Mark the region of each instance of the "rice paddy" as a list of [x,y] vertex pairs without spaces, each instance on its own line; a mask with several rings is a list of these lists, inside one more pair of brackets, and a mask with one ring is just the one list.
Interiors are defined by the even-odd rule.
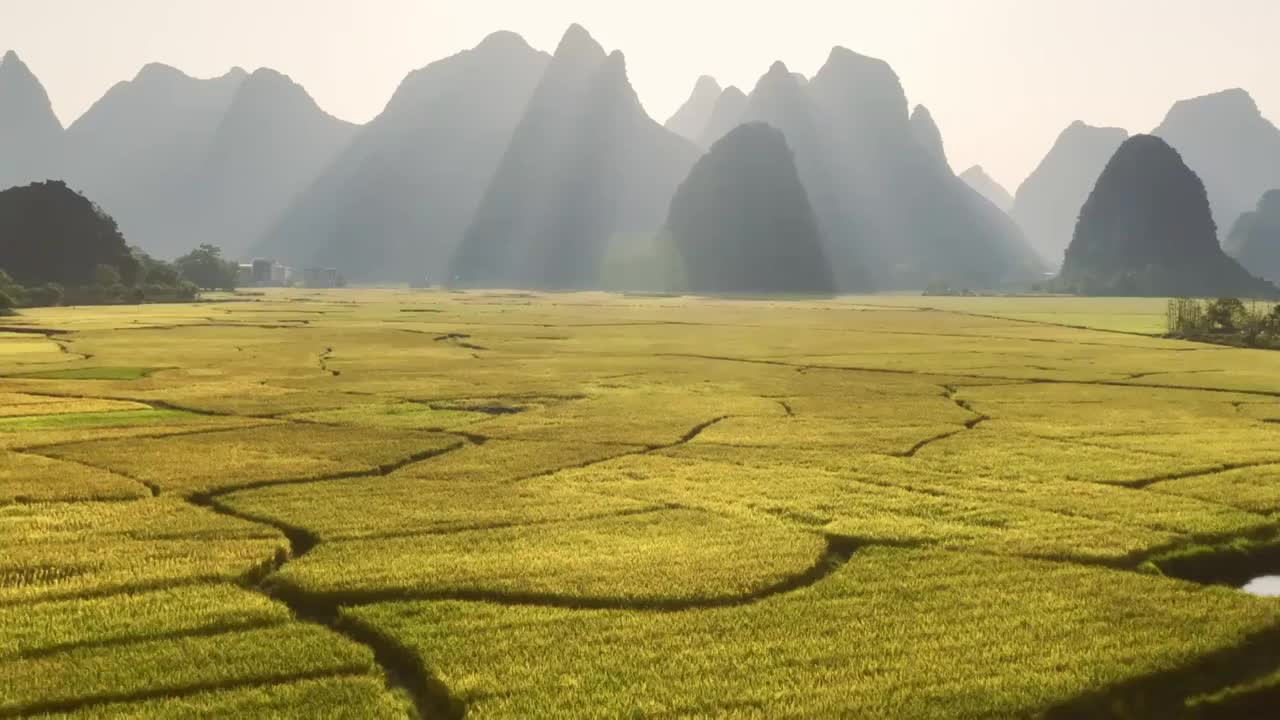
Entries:
[[5,319],[0,348],[0,718],[300,718],[1257,717],[1280,705],[1280,601],[1240,591],[1250,579],[1280,572],[1280,354],[1161,339],[1160,301],[1053,298],[869,298],[750,300],[575,294],[358,290],[269,292],[192,305],[40,309]]

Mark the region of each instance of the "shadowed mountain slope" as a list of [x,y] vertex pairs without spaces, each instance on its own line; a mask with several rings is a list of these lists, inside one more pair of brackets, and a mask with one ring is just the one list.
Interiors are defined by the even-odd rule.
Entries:
[[1280,282],[1280,189],[1266,192],[1259,202],[1256,210],[1242,214],[1233,227],[1226,244],[1227,252],[1237,259],[1247,270],[1273,282]]

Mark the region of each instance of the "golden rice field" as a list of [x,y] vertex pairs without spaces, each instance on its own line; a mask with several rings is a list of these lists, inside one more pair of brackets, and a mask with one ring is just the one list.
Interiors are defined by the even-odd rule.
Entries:
[[709,718],[1270,717],[1280,708],[1280,601],[1237,589],[1256,575],[1280,574],[1280,354],[1159,339],[1165,308],[1159,300],[873,297],[816,301],[354,290],[230,295],[205,304],[35,310],[0,322],[0,718]]

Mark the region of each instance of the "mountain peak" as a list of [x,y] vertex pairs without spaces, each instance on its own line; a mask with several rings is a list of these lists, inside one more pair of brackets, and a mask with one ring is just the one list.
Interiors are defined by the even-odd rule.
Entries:
[[1186,99],[1177,102],[1170,111],[1166,121],[1182,114],[1191,113],[1219,114],[1228,113],[1235,115],[1260,116],[1261,113],[1255,101],[1247,91],[1241,88],[1233,88],[1198,97]]
[[664,127],[693,142],[699,142],[711,119],[716,105],[723,93],[720,85],[715,79],[707,75],[702,75],[697,81],[691,95],[667,122]]
[[695,85],[695,92],[705,93],[710,92],[720,93],[722,89],[714,77],[707,75],[701,75],[698,79]]
[[921,104],[915,107],[910,116],[909,121],[917,141],[929,154],[933,158],[946,164],[947,160],[944,143],[940,130],[927,107]]
[[582,25],[575,23],[568,28],[554,53],[556,57],[580,57],[600,60],[606,57],[606,53],[602,45],[598,43]]
[[476,49],[519,50],[529,49],[530,47],[525,39],[517,33],[505,30],[501,30],[492,33],[485,37],[476,47]]
[[1006,212],[1010,211],[1014,203],[1014,199],[1007,190],[989,175],[981,165],[974,165],[959,176],[963,181],[997,207]]
[[779,60],[774,62],[770,67],[767,75],[783,75],[790,76],[791,74],[787,66],[783,61]]
[[2,60],[0,60],[0,65],[11,63],[21,63],[20,59],[15,51],[9,50],[4,55]]
[[185,73],[172,66],[157,62],[153,62],[145,65],[140,69],[134,79],[136,81],[140,81],[156,79],[169,79],[177,77],[188,77]]

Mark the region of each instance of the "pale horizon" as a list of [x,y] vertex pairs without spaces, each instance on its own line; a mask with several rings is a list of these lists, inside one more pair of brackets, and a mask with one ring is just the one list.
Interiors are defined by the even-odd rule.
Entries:
[[0,10],[0,53],[12,48],[41,80],[63,125],[70,125],[114,84],[131,78],[148,62],[169,64],[194,77],[217,77],[233,67],[277,69],[305,87],[325,111],[360,124],[377,116],[407,73],[477,44],[499,29],[519,33],[535,48],[551,52],[570,23],[582,24],[607,48],[626,54],[630,79],[650,115],[661,124],[684,102],[701,74],[748,92],[776,59],[793,70],[812,77],[836,44],[888,61],[901,78],[911,103],[929,107],[941,129],[956,173],[978,164],[1012,193],[1041,159],[1059,133],[1074,120],[1146,133],[1157,125],[1173,102],[1238,86],[1249,91],[1268,118],[1280,117],[1280,86],[1267,69],[1280,65],[1280,52],[1269,35],[1280,20],[1280,4],[1259,0],[1213,3],[1196,0],[1136,0],[1119,5],[1103,1],[1022,3],[1015,0],[905,0],[889,7],[863,2],[792,2],[786,13],[719,2],[692,4],[660,0],[640,9],[618,9],[583,0],[551,0],[534,7],[509,2],[429,3],[406,0],[280,0],[267,6],[248,0],[214,3],[137,0],[123,7],[87,0],[68,0]]

